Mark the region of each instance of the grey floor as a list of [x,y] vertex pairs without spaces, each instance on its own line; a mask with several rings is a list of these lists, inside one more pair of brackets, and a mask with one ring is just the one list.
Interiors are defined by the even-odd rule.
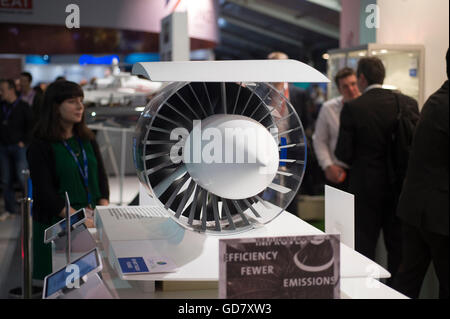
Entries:
[[[11,217],[0,223],[0,299],[6,299],[10,298],[9,291],[22,285],[22,267],[20,234],[21,230],[21,217],[19,216]],[[109,177],[110,193],[110,202],[114,205],[126,205],[132,201],[138,193],[139,187],[139,183],[137,177],[133,176],[127,176],[124,180],[121,196],[120,191],[120,186],[119,179],[114,177]],[[0,213],[4,212],[4,205],[3,198],[0,193]]]
[[[21,273],[22,265],[21,261],[20,232],[20,217],[17,216],[13,218],[9,218],[5,221],[0,223],[0,299],[4,299],[9,297],[8,294],[11,289],[21,286]],[[3,211],[3,199],[1,199],[2,204],[0,209]]]

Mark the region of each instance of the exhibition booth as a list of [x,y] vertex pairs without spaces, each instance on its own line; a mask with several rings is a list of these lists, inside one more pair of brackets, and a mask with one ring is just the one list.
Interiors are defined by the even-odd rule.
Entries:
[[[354,200],[352,195],[327,186],[325,194],[325,233],[283,209],[294,199],[304,174],[306,150],[303,127],[292,105],[281,94],[265,83],[284,82],[328,82],[327,78],[306,64],[291,60],[255,60],[246,61],[162,62],[136,63],[132,71],[155,81],[170,82],[146,107],[140,116],[133,138],[134,163],[141,183],[138,206],[97,207],[95,211],[95,228],[87,229],[81,221],[85,218],[83,210],[70,217],[72,227],[51,226],[47,240],[52,243],[53,273],[45,277],[43,298],[310,298],[383,298],[402,299],[407,297],[378,281],[391,275],[384,268],[354,250]],[[80,268],[77,278],[66,274],[74,264]],[[207,131],[218,133],[215,140],[203,139]],[[207,155],[215,156],[223,151],[225,162],[215,157],[211,162]],[[233,129],[238,129],[238,135],[226,135]],[[171,129],[179,130],[174,140]],[[242,162],[237,161],[243,151]],[[182,151],[180,157],[176,143]],[[66,284],[69,277],[72,286]],[[264,67],[265,73],[257,72]]]
[[[212,0],[188,1],[138,1],[132,6],[126,0],[76,1],[82,10],[82,28],[67,29],[67,1],[20,1],[20,7],[5,0],[0,5],[0,31],[5,34],[5,49],[0,49],[0,77],[14,78],[23,71],[33,74],[33,87],[44,89],[59,76],[80,84],[84,97],[84,121],[95,134],[107,176],[117,178],[118,195],[110,205],[70,212],[69,194],[65,194],[65,217],[45,230],[44,243],[51,246],[52,271],[42,282],[33,280],[32,217],[33,202],[29,172],[24,171],[29,182],[22,198],[20,231],[21,285],[12,298],[37,299],[250,299],[260,300],[285,299],[410,299],[386,284],[391,275],[387,270],[386,253],[379,239],[376,258],[372,260],[355,250],[355,196],[322,182],[319,194],[301,194],[314,169],[320,170],[312,148],[314,125],[323,102],[341,95],[333,77],[344,67],[356,68],[361,57],[377,56],[386,68],[385,88],[404,93],[416,100],[420,109],[444,74],[438,61],[445,43],[433,37],[440,28],[429,20],[440,11],[431,5],[412,5],[410,18],[419,19],[421,11],[427,13],[426,23],[407,31],[408,17],[402,17],[402,24],[392,22],[406,8],[385,0],[373,1],[386,21],[376,28],[368,28],[365,21],[370,0],[303,1],[301,7],[312,17],[304,17],[294,10],[274,10],[285,5],[271,1]],[[291,51],[306,59],[267,59],[267,53],[279,50],[278,41],[295,48]],[[299,115],[289,93],[290,86],[305,89],[305,113]],[[243,37],[238,28],[271,38],[273,42],[261,43]],[[427,278],[424,285],[424,295],[436,295],[436,279]],[[127,176],[138,190],[132,201],[125,200]],[[216,60],[216,56],[241,57],[236,42],[247,49],[242,59]],[[401,39],[396,38],[390,24],[401,27]],[[268,18],[266,24],[260,22],[256,13]],[[294,27],[305,31],[297,37]],[[86,226],[87,220],[95,222],[92,228]],[[323,227],[312,226],[319,220]],[[296,6],[286,0],[286,7]]]

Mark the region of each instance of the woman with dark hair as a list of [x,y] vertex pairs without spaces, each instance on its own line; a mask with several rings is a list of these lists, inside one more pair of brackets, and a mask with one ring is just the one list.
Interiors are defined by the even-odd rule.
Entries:
[[[79,85],[73,82],[65,81],[59,81],[51,84],[46,90],[42,104],[39,110],[39,117],[35,126],[33,140],[28,149],[27,156],[32,181],[33,199],[33,279],[42,279],[52,271],[51,244],[43,244],[44,230],[65,217],[65,193],[68,193],[71,206],[70,213],[82,208],[93,209],[97,205],[109,205],[109,186],[102,159],[93,133],[86,125],[84,121],[83,91]],[[86,222],[87,227],[93,227],[93,221],[90,217]]]

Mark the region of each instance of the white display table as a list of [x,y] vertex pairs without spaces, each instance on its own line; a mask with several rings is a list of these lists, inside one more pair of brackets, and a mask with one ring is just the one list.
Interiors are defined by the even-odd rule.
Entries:
[[[178,271],[170,273],[122,276],[122,280],[174,280],[217,281],[219,276],[219,259],[218,246],[220,238],[241,238],[287,236],[324,234],[321,231],[288,212],[283,212],[280,216],[263,227],[238,234],[219,237],[212,235],[206,235],[186,230],[182,228],[169,218],[159,221],[161,227],[166,229],[167,238],[158,239],[162,234],[156,235],[148,234],[148,239],[142,239],[142,232],[131,233],[127,234],[128,240],[123,240],[124,228],[109,229],[105,227],[101,229],[103,246],[107,251],[107,256],[111,265],[117,268],[117,257],[132,257],[148,255],[160,255],[170,257],[179,267]],[[341,278],[363,278],[367,277],[382,278],[387,278],[391,275],[383,268],[369,259],[341,243]],[[99,208],[99,217],[102,221],[102,225],[108,224],[109,212],[103,208]]]
[[[154,291],[154,281],[210,281],[217,282],[219,277],[219,263],[218,244],[221,237],[201,234],[184,229],[169,218],[159,216],[150,219],[119,221],[111,219],[110,207],[99,207],[96,222],[97,229],[89,230],[97,240],[97,244],[103,256],[103,266],[102,277],[114,297],[119,298],[187,298],[218,298],[218,289],[178,291]],[[391,275],[379,265],[341,243],[341,299],[375,299],[379,298],[396,299],[406,297],[380,282],[374,278],[387,278]],[[283,212],[279,217],[263,227],[238,234],[226,236],[226,238],[311,235],[324,233],[295,216],[287,212]],[[117,258],[142,256],[156,254],[170,257],[179,267],[176,272],[144,275],[122,275],[118,269]],[[64,256],[53,251],[54,261],[64,262]]]
[[[203,234],[186,230],[181,227],[169,218],[155,217],[151,222],[127,221],[120,221],[112,220],[108,208],[99,208],[97,218],[98,238],[102,245],[109,268],[116,273],[111,277],[125,281],[132,287],[146,287],[143,282],[164,281],[218,281],[219,260],[218,247],[219,239],[224,237]],[[341,290],[343,298],[407,298],[394,290],[373,278],[387,278],[391,275],[383,268],[369,259],[341,243]],[[265,226],[242,233],[226,236],[226,238],[240,238],[278,236],[289,236],[323,234],[324,233],[299,218],[287,212],[283,212],[280,216]],[[119,270],[117,257],[134,257],[154,254],[166,256],[172,259],[179,267],[177,272],[140,275],[122,275]],[[217,290],[206,290],[205,298],[217,297]],[[163,296],[172,296],[176,295],[187,296],[181,292],[164,292]],[[152,292],[153,297],[157,298],[162,297],[156,292]],[[202,298],[201,291],[197,291],[198,298]],[[131,227],[135,227],[135,232],[130,232]]]

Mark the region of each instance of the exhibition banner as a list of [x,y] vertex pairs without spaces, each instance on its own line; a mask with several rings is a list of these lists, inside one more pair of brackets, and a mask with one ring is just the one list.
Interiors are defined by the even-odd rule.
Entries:
[[284,237],[256,238],[223,239],[219,240],[219,298],[242,299],[336,299],[340,298],[340,235],[323,234],[323,235]]
[[0,0],[0,23],[50,25],[65,26],[73,4],[77,6],[80,18],[80,28],[88,27],[117,29],[159,33],[161,28],[161,19],[175,11],[188,12],[188,29],[189,37],[208,41],[217,42],[219,36],[217,22],[217,3],[213,0],[182,1],[177,6],[178,0],[117,0],[113,1],[107,0],[79,0],[75,1],[71,0]]

